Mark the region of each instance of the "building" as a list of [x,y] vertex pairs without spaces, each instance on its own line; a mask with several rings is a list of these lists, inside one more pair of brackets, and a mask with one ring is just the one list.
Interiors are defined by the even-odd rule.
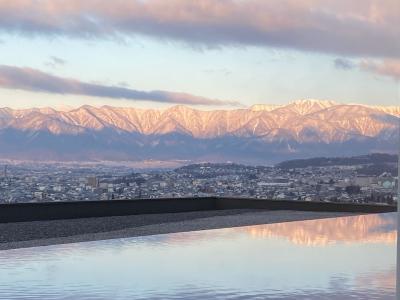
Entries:
[[93,176],[89,177],[87,179],[87,185],[93,187],[93,188],[97,188],[99,185],[99,181],[97,177]]

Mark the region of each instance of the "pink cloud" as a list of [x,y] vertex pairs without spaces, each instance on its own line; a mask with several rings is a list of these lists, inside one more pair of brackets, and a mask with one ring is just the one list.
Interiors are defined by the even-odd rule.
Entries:
[[100,97],[114,99],[142,100],[163,103],[168,103],[192,105],[201,105],[220,106],[224,105],[233,106],[240,106],[240,103],[233,101],[226,101],[198,96],[179,92],[161,91],[157,90],[151,91],[143,91],[125,87],[97,84],[85,82],[70,78],[65,78],[57,76],[34,69],[30,68],[22,68],[4,65],[0,65],[0,88],[4,88],[37,92],[42,92],[54,94],[77,95]]
[[144,35],[183,42],[198,46],[215,47],[238,45],[269,46],[352,56],[400,57],[400,46],[396,41],[400,36],[398,0],[219,0],[198,0],[194,1],[182,0],[115,0],[111,1],[99,0],[12,0],[0,0],[0,30],[25,34],[102,38],[107,37],[121,37]]
[[396,80],[400,80],[400,60],[384,60],[381,62],[379,62],[371,60],[363,60],[360,64],[361,69],[370,72],[383,76],[390,77]]

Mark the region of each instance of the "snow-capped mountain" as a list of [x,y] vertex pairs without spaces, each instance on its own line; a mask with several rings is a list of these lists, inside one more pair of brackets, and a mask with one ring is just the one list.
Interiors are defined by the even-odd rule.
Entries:
[[400,117],[400,106],[368,106],[375,110],[389,114],[395,116]]
[[75,159],[164,159],[219,160],[238,159],[242,161],[251,161],[268,162],[289,158],[336,154],[358,154],[374,151],[388,151],[395,150],[400,107],[375,107],[355,104],[347,105],[329,101],[307,99],[295,101],[286,105],[256,105],[246,109],[203,111],[184,106],[175,106],[165,110],[84,106],[75,109],[59,110],[48,108],[38,108],[19,110],[0,108],[0,155],[8,158]]
[[255,111],[271,111],[276,109],[282,106],[283,105],[267,104],[256,104],[252,106],[251,105],[250,110]]

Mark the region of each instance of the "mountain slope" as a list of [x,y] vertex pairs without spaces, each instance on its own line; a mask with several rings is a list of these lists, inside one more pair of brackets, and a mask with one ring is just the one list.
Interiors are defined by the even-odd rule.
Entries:
[[2,157],[25,158],[41,156],[54,159],[117,159],[157,159],[224,160],[231,159],[245,162],[254,161],[265,162],[316,155],[341,154],[353,155],[374,151],[394,151],[397,140],[398,117],[399,107],[374,107],[362,105],[344,105],[329,101],[322,101],[305,99],[293,102],[284,106],[254,106],[248,109],[202,111],[183,106],[175,106],[165,110],[83,106],[76,109],[59,111],[49,108],[18,110],[0,107],[0,153]]

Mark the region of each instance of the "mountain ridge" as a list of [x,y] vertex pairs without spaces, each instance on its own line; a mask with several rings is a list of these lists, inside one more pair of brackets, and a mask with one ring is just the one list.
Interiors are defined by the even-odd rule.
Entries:
[[[153,134],[171,132],[178,130],[191,134],[196,137],[208,137],[221,134],[243,132],[243,127],[253,128],[252,134],[261,135],[274,129],[289,128],[289,123],[297,124],[313,120],[329,121],[335,118],[339,119],[339,114],[346,114],[345,118],[352,119],[350,115],[360,117],[362,113],[371,122],[373,114],[383,118],[387,115],[396,117],[400,116],[400,107],[371,106],[355,104],[341,104],[331,101],[303,100],[297,100],[286,105],[263,108],[259,106],[255,111],[254,106],[247,109],[219,110],[209,111],[200,110],[181,105],[171,107],[164,110],[129,108],[123,108],[108,106],[97,107],[86,105],[67,111],[58,111],[52,108],[38,108],[14,110],[9,108],[0,108],[0,128],[9,127],[24,129],[44,129],[38,124],[48,122],[53,123],[53,127],[48,127],[49,131],[55,134],[62,132],[55,130],[55,123],[61,123],[72,126],[100,130],[106,127],[119,129],[130,132],[139,132],[143,134]],[[368,130],[358,128],[361,134],[368,134]],[[376,130],[371,134],[376,134]]]
[[[307,99],[292,102],[286,105],[253,107],[241,109],[206,111],[180,105],[161,110],[152,109],[124,108],[108,106],[97,107],[86,105],[70,110],[58,110],[51,108],[16,109],[0,108],[0,154],[5,157],[32,156],[40,154],[40,150],[54,157],[65,155],[82,159],[103,158],[115,159],[182,158],[188,159],[213,158],[241,159],[244,163],[248,159],[271,161],[311,155],[325,155],[326,151],[338,151],[344,154],[364,154],[356,151],[395,151],[395,146],[400,108],[337,103],[332,101]],[[58,147],[67,140],[71,142],[69,153]]]

